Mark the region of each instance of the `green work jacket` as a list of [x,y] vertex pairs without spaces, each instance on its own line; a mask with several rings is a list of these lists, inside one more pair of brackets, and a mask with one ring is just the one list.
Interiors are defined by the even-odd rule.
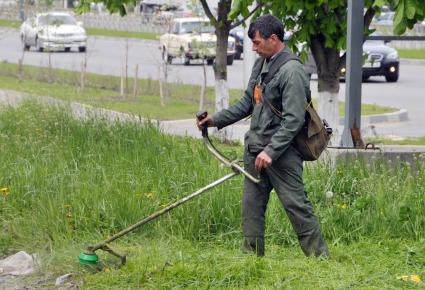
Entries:
[[[276,58],[274,56],[267,64],[263,58],[258,58],[255,62],[247,88],[244,94],[238,102],[228,108],[214,114],[212,118],[215,125],[220,129],[236,122],[251,115],[251,122],[249,131],[245,135],[245,145],[250,152],[257,153],[263,150],[274,160],[277,160],[288,148],[304,123],[307,103],[307,99],[310,94],[309,81],[302,65],[298,60],[291,60],[284,64],[276,73],[269,83],[263,87],[262,94],[263,101],[256,104],[253,97],[254,90],[254,86],[261,83]],[[270,103],[281,113],[281,118],[273,112]],[[289,51],[287,47],[283,50]]]

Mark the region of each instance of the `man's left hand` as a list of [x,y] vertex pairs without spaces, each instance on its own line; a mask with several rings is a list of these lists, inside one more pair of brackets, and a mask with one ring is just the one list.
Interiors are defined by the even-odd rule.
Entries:
[[266,168],[268,167],[272,164],[272,160],[268,154],[263,151],[256,157],[255,163],[255,167],[258,173],[259,172],[264,168]]

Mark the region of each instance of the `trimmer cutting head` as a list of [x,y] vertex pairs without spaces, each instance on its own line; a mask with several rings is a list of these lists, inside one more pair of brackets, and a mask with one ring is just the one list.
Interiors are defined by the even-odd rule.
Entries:
[[80,253],[79,258],[80,265],[81,264],[87,266],[95,266],[98,264],[99,258],[95,252],[91,252],[88,251]]

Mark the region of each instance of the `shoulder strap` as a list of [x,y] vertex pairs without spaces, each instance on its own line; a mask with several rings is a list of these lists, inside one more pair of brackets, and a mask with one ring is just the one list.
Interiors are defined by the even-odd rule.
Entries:
[[279,69],[290,60],[296,60],[300,62],[302,61],[295,55],[285,50],[281,51],[276,57],[276,60],[274,61],[267,74],[263,81],[264,84],[268,84],[274,76]]
[[[279,69],[290,60],[296,60],[302,63],[298,56],[285,50],[281,52],[276,56],[277,58],[273,63],[263,81],[263,82],[266,86],[268,84]],[[276,108],[271,104],[269,100],[264,98],[267,102],[271,109],[274,114],[281,118],[282,118],[282,113]],[[306,109],[307,111],[310,106],[312,107],[311,91],[309,89],[309,92],[307,96],[307,101],[308,103]]]

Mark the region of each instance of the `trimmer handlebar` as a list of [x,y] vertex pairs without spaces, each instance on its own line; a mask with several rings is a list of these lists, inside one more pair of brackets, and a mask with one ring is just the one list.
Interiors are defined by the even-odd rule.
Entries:
[[[203,111],[199,111],[196,115],[196,119],[197,117],[198,121],[200,121],[207,117],[208,116],[208,112],[204,110]],[[207,137],[208,135],[208,124],[205,124],[202,130],[202,135],[203,137]]]
[[[255,183],[259,183],[260,181],[259,179],[253,176],[249,173],[235,161],[231,161],[227,158],[214,146],[209,138],[208,133],[208,124],[204,124],[203,128],[202,129],[202,135],[205,143],[209,151],[220,161],[225,165],[228,167],[232,168],[236,173],[241,173],[244,175],[253,182]],[[207,111],[201,111],[196,114],[196,118],[200,121],[207,117],[208,115]]]

